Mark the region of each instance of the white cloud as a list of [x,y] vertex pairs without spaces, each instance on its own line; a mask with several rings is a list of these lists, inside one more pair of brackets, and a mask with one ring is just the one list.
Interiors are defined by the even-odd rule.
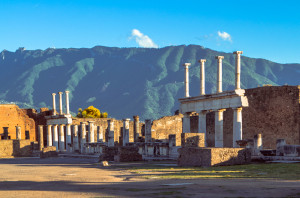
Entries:
[[146,35],[145,35],[138,30],[137,29],[133,29],[131,35],[132,36],[128,39],[135,39],[136,43],[140,46],[138,47],[151,48],[158,48],[158,45],[153,42],[152,39],[151,39]]
[[225,41],[233,42],[232,41],[231,35],[226,32],[222,32],[218,31],[218,36]]

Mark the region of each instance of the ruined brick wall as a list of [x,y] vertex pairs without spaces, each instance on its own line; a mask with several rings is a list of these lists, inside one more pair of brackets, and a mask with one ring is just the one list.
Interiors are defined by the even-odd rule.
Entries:
[[32,148],[30,140],[1,140],[0,143],[0,158],[19,157],[27,157],[32,155]]
[[152,124],[152,138],[163,141],[168,142],[169,136],[169,135],[174,134],[176,135],[176,145],[181,145],[181,141],[182,123],[182,115],[176,115],[172,116],[169,116],[163,117],[157,120],[154,120]]
[[25,131],[29,131],[30,138],[31,142],[36,140],[36,136],[35,121],[27,115],[25,110],[20,109],[17,105],[11,104],[1,104],[0,107],[0,135],[3,135],[3,127],[9,127],[8,130],[10,138],[11,139],[16,139],[16,130],[15,126],[21,126],[21,138],[25,140]]

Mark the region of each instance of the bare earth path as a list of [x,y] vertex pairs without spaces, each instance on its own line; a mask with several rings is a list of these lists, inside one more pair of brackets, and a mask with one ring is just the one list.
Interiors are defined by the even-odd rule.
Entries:
[[[95,159],[65,158],[50,158],[46,159],[32,158],[20,158],[18,159],[0,159],[0,197],[103,197],[300,197],[300,181],[251,179],[168,179],[144,179],[137,175],[131,173],[123,168],[121,169],[113,166],[109,167],[100,167]],[[128,167],[132,165],[128,164]]]

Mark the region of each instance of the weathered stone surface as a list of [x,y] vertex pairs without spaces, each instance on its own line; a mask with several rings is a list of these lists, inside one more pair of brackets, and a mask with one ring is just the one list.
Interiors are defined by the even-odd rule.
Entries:
[[103,147],[102,153],[99,157],[99,162],[104,161],[114,161],[114,156],[118,154],[118,147]]
[[138,147],[132,146],[125,146],[123,147],[119,147],[118,150],[118,154],[114,156],[114,161],[121,162],[139,161],[142,161],[142,155],[138,153]]
[[249,149],[237,148],[205,148],[189,147],[179,148],[179,152],[178,165],[181,166],[220,166],[227,165],[246,164],[250,162],[251,160],[251,153]]
[[56,157],[58,157],[58,153],[56,152],[56,148],[55,146],[51,146],[49,147],[43,148],[41,152],[40,153],[40,158]]
[[181,134],[181,138],[182,142],[181,143],[182,147],[205,147],[205,134],[203,133],[183,133]]
[[13,157],[27,157],[32,155],[32,151],[33,151],[30,140],[1,140],[0,143],[0,158]]

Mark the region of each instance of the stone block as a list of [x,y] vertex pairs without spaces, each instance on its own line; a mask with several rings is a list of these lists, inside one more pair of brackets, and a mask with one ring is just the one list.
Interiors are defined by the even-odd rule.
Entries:
[[114,156],[118,154],[118,147],[103,147],[102,153],[99,157],[99,162],[104,161],[114,161]]
[[251,152],[249,149],[241,148],[206,148],[188,147],[184,147],[179,149],[179,153],[178,164],[180,166],[200,166],[204,167],[217,166],[224,166],[242,164],[246,164],[251,162]]
[[54,146],[49,147],[43,148],[41,152],[40,153],[40,158],[56,157],[58,157],[58,152],[57,154],[56,147]]
[[182,147],[205,147],[205,134],[203,133],[182,133],[181,136],[181,141],[182,141],[181,143]]
[[1,140],[0,143],[0,158],[13,157],[27,157],[32,155],[32,148],[30,140]]
[[114,161],[121,162],[139,161],[142,161],[142,156],[143,155],[139,154],[139,148],[135,146],[123,146],[118,148],[118,154],[114,156]]

